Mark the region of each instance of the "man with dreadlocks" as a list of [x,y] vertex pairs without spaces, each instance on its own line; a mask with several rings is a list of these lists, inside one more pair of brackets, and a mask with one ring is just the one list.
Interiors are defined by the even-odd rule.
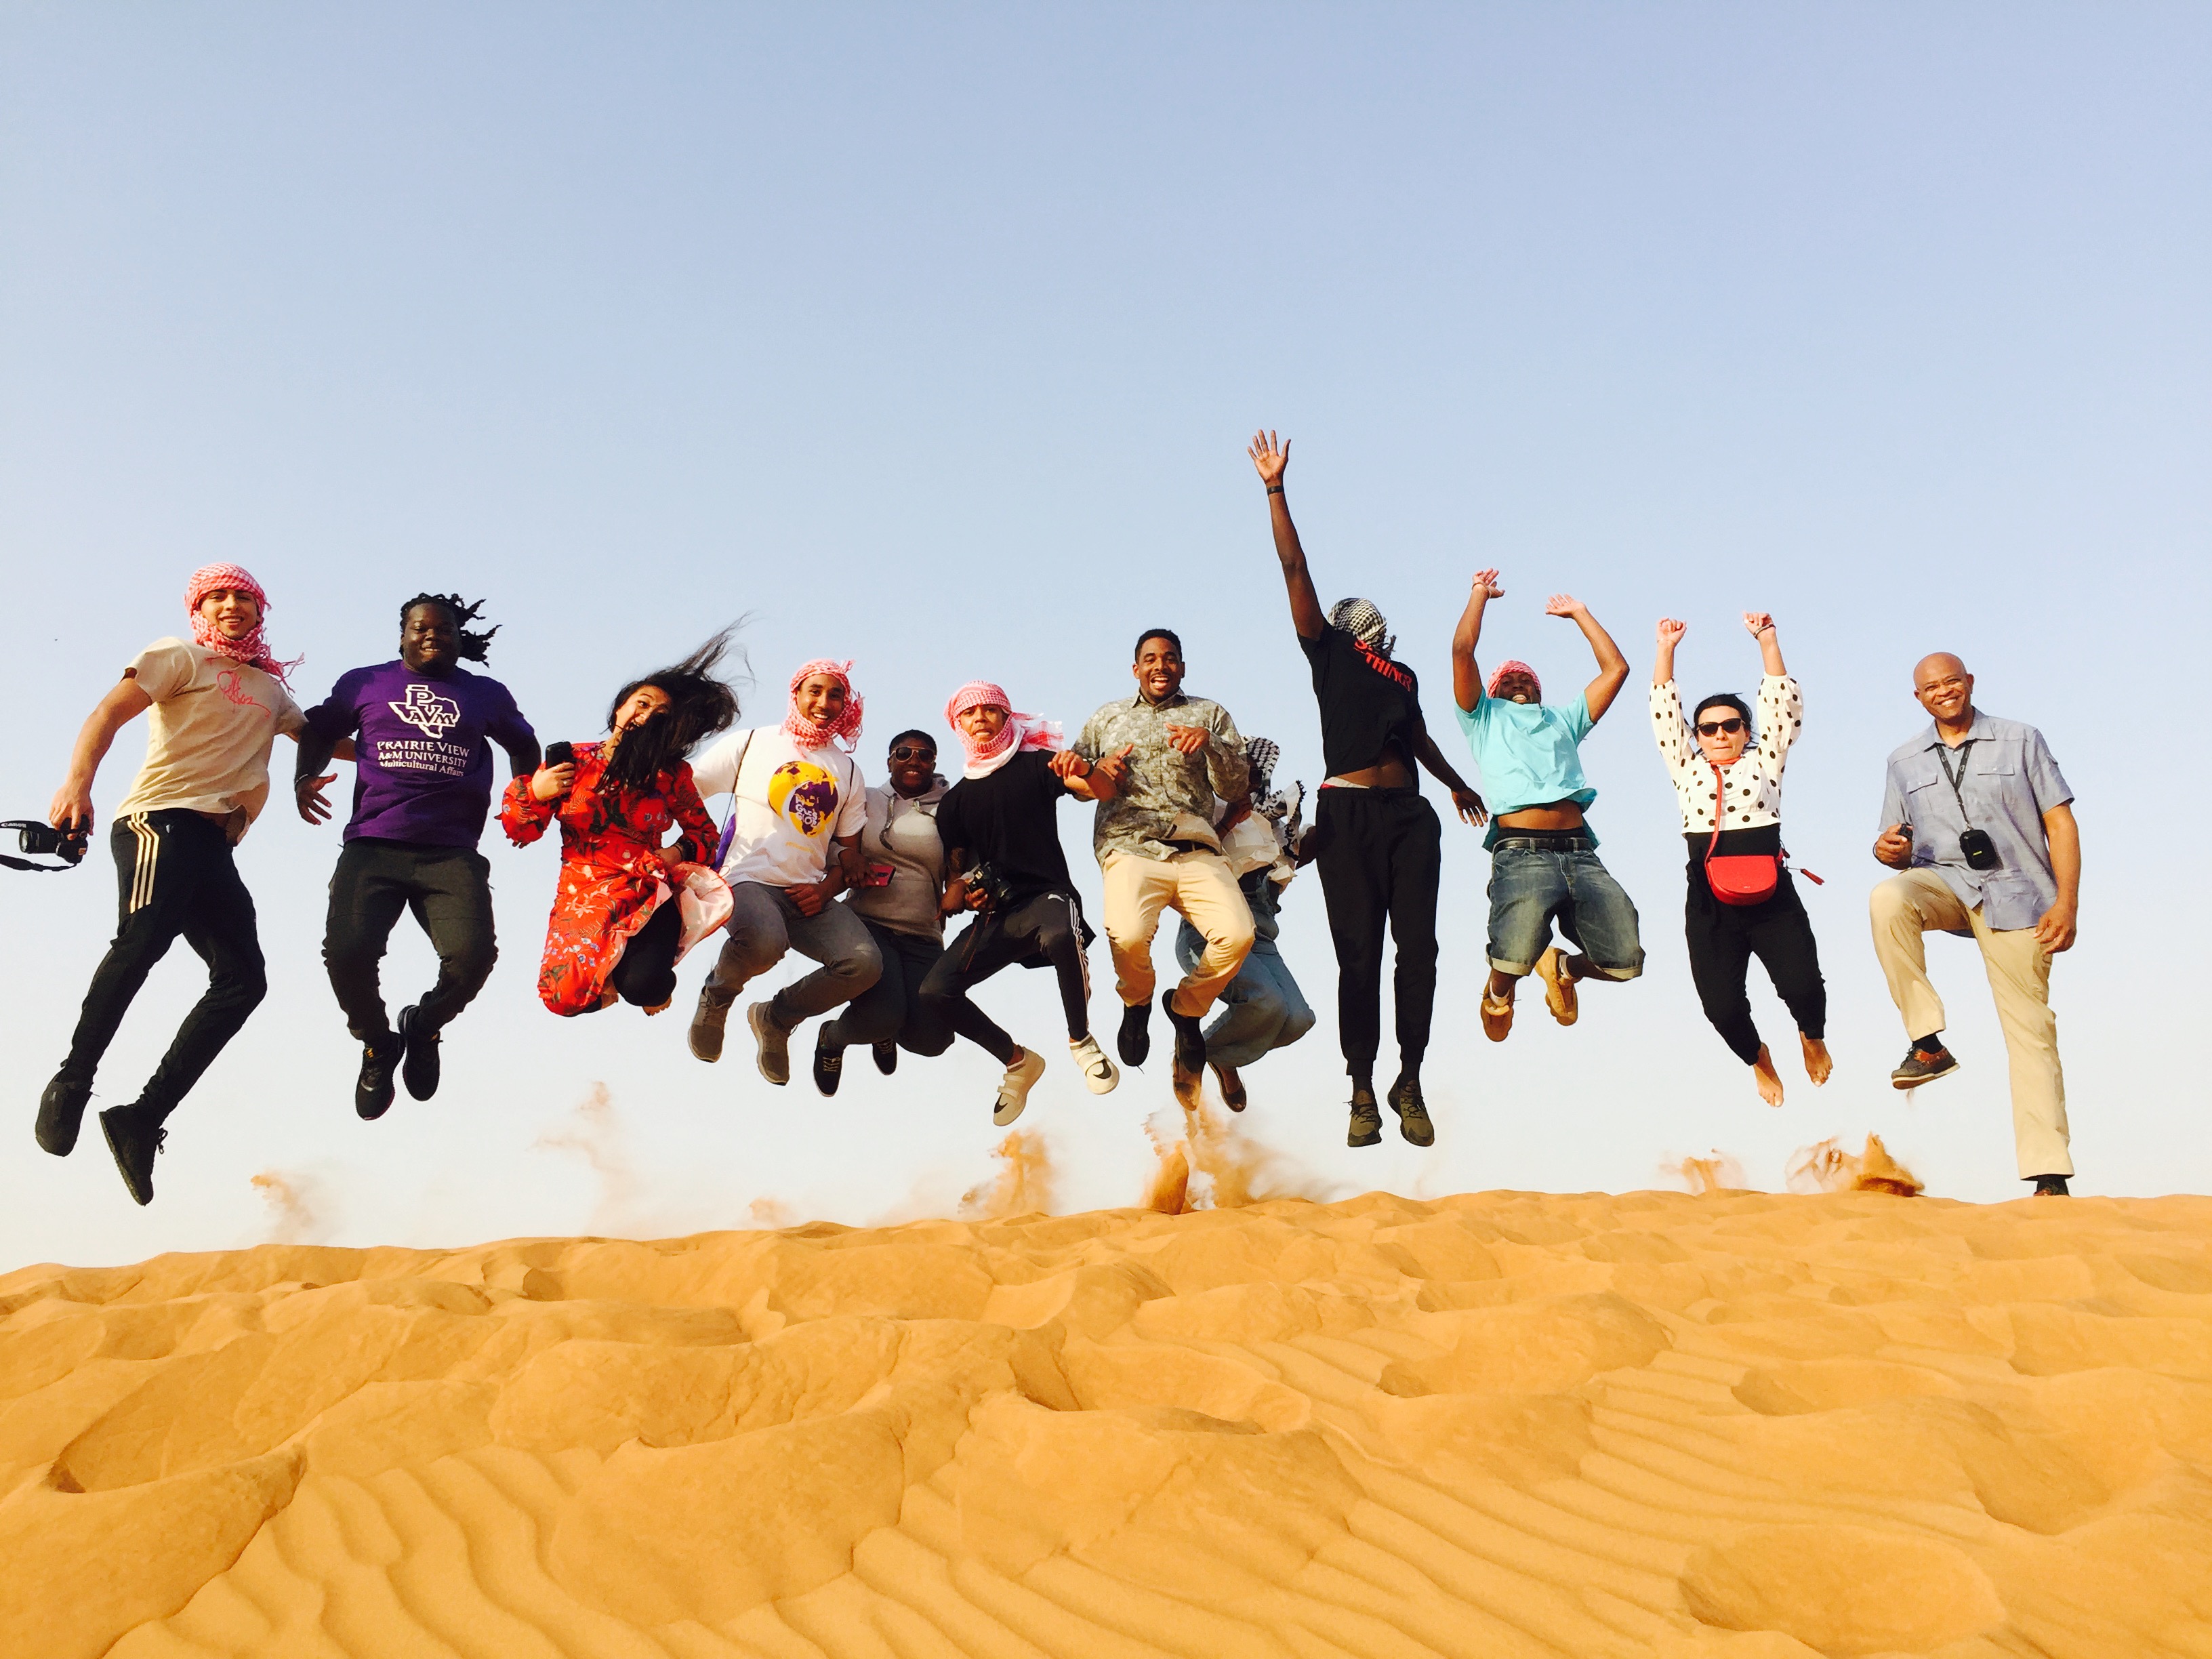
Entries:
[[[1222,1011],[1204,1032],[1206,1056],[1224,1103],[1233,1111],[1243,1112],[1249,1098],[1241,1072],[1273,1051],[1291,1045],[1310,1031],[1316,1018],[1278,948],[1279,896],[1299,867],[1303,784],[1289,795],[1273,787],[1273,773],[1281,754],[1279,744],[1255,736],[1246,745],[1253,803],[1250,817],[1224,848],[1251,915],[1255,936],[1251,951],[1218,1000]],[[1204,937],[1185,919],[1176,936],[1176,957],[1187,971],[1194,969],[1205,948]]]
[[852,1000],[874,985],[884,969],[881,951],[855,911],[830,901],[863,876],[860,842],[867,816],[864,780],[852,754],[861,730],[865,702],[852,686],[850,661],[808,660],[793,674],[786,716],[780,726],[732,732],[702,753],[693,769],[701,797],[732,796],[717,862],[734,903],[722,951],[703,985],[688,1039],[694,1057],[713,1063],[721,1056],[727,1012],[740,989],[795,948],[819,968],[745,1010],[762,1076],[775,1085],[788,1083],[788,1036],[801,1023]]
[[268,797],[268,762],[276,734],[299,735],[304,717],[285,686],[291,664],[277,661],[264,640],[266,593],[251,574],[236,565],[213,564],[193,573],[185,595],[192,639],[161,638],[136,657],[83,725],[48,820],[57,829],[89,830],[94,821],[90,792],[101,759],[124,724],[150,709],[147,762],[117,808],[111,838],[120,886],[117,933],[88,989],[67,1059],[44,1092],[35,1128],[39,1146],[58,1157],[74,1149],[98,1065],[151,969],[180,936],[208,965],[210,981],[137,1101],[101,1111],[101,1127],[128,1191],[141,1206],[151,1201],[153,1160],[167,1138],[163,1123],[267,993],[252,898],[241,880],[232,852]]
[[[540,761],[539,742],[504,684],[459,665],[485,660],[493,630],[470,631],[482,607],[453,594],[419,593],[400,606],[399,658],[340,675],[326,700],[308,712],[295,774],[295,806],[305,821],[319,824],[331,817],[324,769],[339,742],[353,739],[356,767],[352,809],[331,884],[324,956],[332,989],[362,1054],[354,1099],[363,1120],[380,1118],[393,1102],[395,1069],[415,1100],[428,1100],[439,1086],[441,1030],[479,993],[496,957],[488,861],[476,849],[491,806],[494,741],[506,751],[514,777],[533,774]],[[429,937],[441,964],[434,988],[390,1023],[378,968],[401,911],[410,910]]]
[[1429,1039],[1436,988],[1437,912],[1442,851],[1441,821],[1420,793],[1417,763],[1445,785],[1462,821],[1477,826],[1486,819],[1483,802],[1452,768],[1426,729],[1413,671],[1395,657],[1395,643],[1380,610],[1364,599],[1344,599],[1324,615],[1284,492],[1289,442],[1262,430],[1247,450],[1267,489],[1274,542],[1288,592],[1294,627],[1309,662],[1321,714],[1326,777],[1318,793],[1313,840],[1340,969],[1339,1032],[1352,1086],[1347,1144],[1371,1146],[1382,1138],[1371,1076],[1380,1042],[1380,979],[1385,924],[1395,943],[1395,1000],[1401,1071],[1388,1096],[1407,1142],[1433,1145],[1434,1132],[1421,1090],[1420,1068]]

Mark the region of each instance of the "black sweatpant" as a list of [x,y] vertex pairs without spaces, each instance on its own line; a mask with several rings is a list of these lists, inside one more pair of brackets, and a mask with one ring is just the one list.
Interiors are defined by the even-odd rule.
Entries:
[[896,1041],[898,1046],[925,1058],[940,1055],[952,1044],[955,1030],[921,999],[921,991],[928,973],[944,955],[944,946],[933,938],[895,931],[863,915],[860,920],[880,951],[884,969],[876,982],[846,1006],[841,1014],[823,1024],[817,1041],[822,1048],[836,1053],[849,1046]]
[[1322,837],[1317,864],[1340,970],[1338,1000],[1340,1044],[1351,1073],[1371,1072],[1380,1043],[1380,982],[1386,921],[1395,947],[1395,991],[1396,1033],[1401,1066],[1418,1066],[1429,1042],[1435,996],[1438,947],[1436,922],[1441,864],[1441,821],[1417,788],[1350,788],[1339,786],[1319,790],[1316,823]]
[[676,957],[682,930],[679,901],[672,896],[661,903],[642,928],[626,941],[623,955],[610,975],[608,981],[623,1000],[638,1007],[659,1007],[672,1000],[677,986]]
[[1011,1065],[1018,1045],[969,999],[969,990],[1009,965],[1052,966],[1057,975],[1071,1042],[1089,1034],[1089,985],[1085,933],[1079,900],[1071,893],[1051,891],[1025,899],[1005,912],[994,911],[975,920],[923,977],[918,994],[925,1008],[937,1019],[987,1050],[1005,1065]]
[[[1774,896],[1759,905],[1726,905],[1713,896],[1703,867],[1711,835],[1690,836],[1685,931],[1692,975],[1705,1013],[1732,1052],[1747,1065],[1755,1064],[1760,1042],[1747,994],[1748,962],[1758,956],[1802,1035],[1817,1039],[1825,1036],[1826,993],[1810,922],[1790,872],[1782,871]],[[1773,854],[1780,846],[1778,825],[1724,832],[1717,851],[1723,855]]]
[[90,985],[60,1077],[88,1088],[127,1010],[152,968],[181,936],[210,970],[209,989],[185,1017],[165,1056],[139,1096],[139,1105],[166,1120],[264,998],[267,982],[252,901],[236,869],[232,847],[222,827],[195,811],[166,811],[119,818],[109,836],[119,877],[118,931]]
[[443,1028],[477,995],[492,971],[496,957],[488,861],[472,848],[428,846],[381,838],[359,837],[344,844],[331,879],[323,954],[331,983],[355,1041],[367,1042],[392,1030],[380,984],[380,964],[402,910],[410,911],[429,938],[441,963],[434,987],[416,1003],[418,1029],[433,1033]]

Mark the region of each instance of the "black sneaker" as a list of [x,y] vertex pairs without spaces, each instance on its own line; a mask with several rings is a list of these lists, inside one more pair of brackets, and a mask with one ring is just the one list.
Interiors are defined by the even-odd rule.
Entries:
[[2064,1175],[2045,1174],[2034,1178],[2033,1197],[2070,1196],[2068,1178]]
[[896,1040],[875,1042],[871,1047],[874,1065],[880,1073],[886,1076],[894,1074],[897,1067],[898,1050]]
[[826,1097],[836,1095],[842,1079],[842,1050],[830,1050],[817,1044],[812,1060],[811,1076],[819,1093]]
[[1354,1148],[1378,1145],[1382,1138],[1379,1109],[1371,1092],[1364,1089],[1355,1090],[1351,1103],[1347,1144]]
[[134,1200],[142,1206],[149,1204],[154,1194],[152,1175],[155,1158],[166,1142],[166,1131],[137,1104],[111,1108],[99,1114],[101,1127],[123,1181]]
[[1118,1055],[1125,1066],[1141,1067],[1149,1057],[1150,1042],[1148,1026],[1150,1006],[1148,1001],[1126,1006],[1116,1040]]
[[398,1036],[404,1050],[401,1066],[401,1078],[410,1097],[418,1102],[430,1099],[437,1091],[441,1078],[440,1032],[422,1028],[418,1013],[419,1005],[411,1005],[401,1012],[398,1024]]
[[1201,1073],[1206,1062],[1206,1046],[1200,1017],[1178,1014],[1172,1006],[1173,988],[1162,993],[1159,1004],[1170,1022],[1175,1033],[1175,1057],[1177,1064],[1191,1073]]
[[1949,1074],[1959,1068],[1959,1063],[1944,1045],[1938,1042],[1933,1048],[1924,1048],[1917,1044],[1910,1049],[1905,1060],[1892,1073],[1893,1085],[1899,1090],[1909,1090]]
[[362,1057],[356,1090],[356,1111],[361,1119],[371,1121],[383,1115],[393,1102],[395,1092],[395,1074],[400,1064],[404,1047],[404,1039],[397,1034],[388,1032],[363,1044]]
[[1434,1144],[1435,1135],[1433,1125],[1427,1113],[1419,1079],[1401,1075],[1388,1093],[1388,1100],[1400,1118],[1402,1136],[1409,1144],[1427,1148]]
[[82,1117],[90,1097],[90,1088],[57,1076],[45,1089],[36,1121],[35,1137],[39,1146],[58,1158],[70,1155],[78,1138]]

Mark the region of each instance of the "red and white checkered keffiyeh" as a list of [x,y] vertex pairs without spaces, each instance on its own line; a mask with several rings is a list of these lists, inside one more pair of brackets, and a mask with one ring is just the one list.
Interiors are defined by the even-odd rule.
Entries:
[[[211,653],[261,669],[283,683],[288,683],[289,672],[305,659],[280,662],[269,650],[264,635],[265,616],[270,607],[264,588],[250,573],[235,564],[216,563],[200,568],[189,579],[185,596],[194,641]],[[235,641],[226,636],[198,609],[209,594],[224,590],[243,592],[254,599],[262,617],[247,635]]]
[[[789,684],[790,704],[781,729],[803,748],[827,747],[833,740],[842,743],[849,753],[856,748],[862,725],[865,701],[854,690],[849,675],[853,662],[821,659],[809,661],[796,672]],[[834,722],[822,725],[803,717],[797,705],[797,694],[808,678],[824,674],[836,679],[844,689],[848,696],[842,712]]]
[[1508,659],[1498,666],[1491,678],[1486,692],[1492,699],[1498,696],[1499,685],[1506,676],[1517,672],[1527,675],[1536,686],[1535,697],[1538,702],[1541,702],[1540,682],[1531,665],[1518,659]]
[[[1055,750],[1063,744],[1060,724],[1031,714],[1012,711],[1007,694],[997,684],[978,681],[962,686],[947,702],[946,719],[967,751],[963,775],[975,780],[993,775],[1017,753],[1025,750]],[[959,725],[959,714],[977,707],[994,707],[1009,711],[1007,721],[988,744],[980,744]]]

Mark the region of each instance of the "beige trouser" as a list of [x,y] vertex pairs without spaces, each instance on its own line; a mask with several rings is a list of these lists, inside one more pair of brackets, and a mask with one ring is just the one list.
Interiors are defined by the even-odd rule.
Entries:
[[1970,927],[1982,953],[2008,1054],[2010,1088],[2019,1171],[2024,1178],[2046,1174],[2072,1175],[2063,1075],[2048,994],[2051,959],[2030,928],[1995,931],[1986,925],[1979,905],[1969,911],[1935,871],[1910,869],[1876,885],[1869,899],[1875,949],[1910,1037],[1920,1037],[1945,1029],[1943,1005],[1926,975],[1923,933]]
[[1206,939],[1204,952],[1177,987],[1176,1012],[1192,1017],[1203,1016],[1240,969],[1255,940],[1251,910],[1225,859],[1209,852],[1190,850],[1164,860],[1124,853],[1110,854],[1103,866],[1105,925],[1121,1002],[1129,1006],[1150,1002],[1157,982],[1150,952],[1163,908],[1176,909]]

